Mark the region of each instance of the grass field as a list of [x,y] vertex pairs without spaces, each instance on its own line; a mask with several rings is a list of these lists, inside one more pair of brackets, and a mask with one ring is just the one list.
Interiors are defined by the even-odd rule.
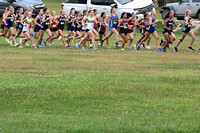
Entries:
[[[114,48],[114,37],[112,37],[110,43],[112,49],[101,48],[97,51],[87,49],[84,51],[80,50],[76,50],[74,46],[67,49],[63,48],[62,44],[56,40],[52,47],[36,49],[32,48],[27,48],[21,49],[10,47],[5,42],[3,38],[0,38],[0,132],[20,132],[81,132],[147,132],[187,132],[196,133],[200,132],[200,53],[196,52],[191,52],[186,49],[191,38],[187,37],[185,42],[181,45],[178,53],[173,52],[172,47],[178,42],[176,41],[166,53],[156,51],[155,43],[155,39],[152,39],[151,44],[152,50],[148,51],[144,49],[137,51],[130,50],[122,51]],[[196,34],[196,41],[193,45],[196,50],[200,47],[199,40],[200,35],[199,30]],[[53,8],[54,2],[56,8],[61,3],[46,0],[47,6]],[[177,39],[180,38],[181,31],[176,31]],[[162,37],[160,28],[157,28],[159,33],[160,38]],[[140,37],[138,33],[133,43]]]

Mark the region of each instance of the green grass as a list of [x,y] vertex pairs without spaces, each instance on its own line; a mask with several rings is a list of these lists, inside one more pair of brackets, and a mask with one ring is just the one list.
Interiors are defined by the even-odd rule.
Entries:
[[[55,40],[52,47],[36,49],[32,48],[27,48],[21,49],[10,47],[5,42],[3,38],[0,38],[0,132],[78,132],[82,133],[85,132],[189,132],[194,133],[200,132],[200,60],[200,56],[198,52],[191,52],[186,49],[191,38],[187,37],[184,43],[180,45],[179,52],[174,54],[172,48],[177,42],[176,40],[167,53],[156,52],[155,41],[153,37],[150,45],[153,49],[149,51],[142,48],[139,52],[131,50],[122,51],[114,48],[114,37],[111,37],[110,44],[113,48],[111,49],[101,48],[97,51],[87,49],[86,51],[76,50],[74,46],[67,49],[63,48],[62,43]],[[199,48],[199,30],[196,34],[196,40],[194,44],[195,49]],[[160,38],[163,38],[161,33],[160,22],[157,28]],[[178,40],[181,35],[180,29],[176,34]],[[139,39],[139,32],[135,38],[134,43]],[[50,1],[47,5],[53,5]]]

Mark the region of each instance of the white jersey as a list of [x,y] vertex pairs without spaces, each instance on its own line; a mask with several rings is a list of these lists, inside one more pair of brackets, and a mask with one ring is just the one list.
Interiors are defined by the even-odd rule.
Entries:
[[87,31],[88,30],[92,31],[94,28],[95,20],[94,22],[95,18],[94,17],[92,18],[88,17],[88,20],[86,21],[87,25],[86,29],[87,27]]
[[23,32],[29,32],[30,25],[32,21],[31,17],[30,19],[26,18],[27,19],[24,23],[23,30]]

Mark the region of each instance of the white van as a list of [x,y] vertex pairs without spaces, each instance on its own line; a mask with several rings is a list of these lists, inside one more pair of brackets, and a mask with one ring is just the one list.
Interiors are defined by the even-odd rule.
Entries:
[[142,14],[146,11],[151,12],[154,8],[153,1],[151,0],[66,0],[66,1],[62,3],[62,6],[65,11],[66,14],[69,14],[71,8],[75,8],[76,11],[90,10],[97,9],[98,11],[98,17],[102,12],[106,12],[107,16],[108,15],[110,14],[111,6],[117,6],[117,13],[120,17],[123,12],[129,13],[127,14],[130,15],[134,12],[138,13],[137,14],[137,19],[141,18],[143,16]]

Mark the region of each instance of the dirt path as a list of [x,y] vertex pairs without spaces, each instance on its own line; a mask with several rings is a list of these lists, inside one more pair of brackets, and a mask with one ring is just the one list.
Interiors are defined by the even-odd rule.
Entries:
[[194,27],[195,25],[195,28],[191,30],[195,33],[200,27],[200,22],[193,22],[194,23],[192,23]]
[[[191,24],[196,27],[195,28],[191,30],[195,33],[200,27],[200,22],[199,21],[195,21]],[[174,32],[175,32],[182,29],[183,28],[178,25],[176,28],[175,30],[174,28]]]

